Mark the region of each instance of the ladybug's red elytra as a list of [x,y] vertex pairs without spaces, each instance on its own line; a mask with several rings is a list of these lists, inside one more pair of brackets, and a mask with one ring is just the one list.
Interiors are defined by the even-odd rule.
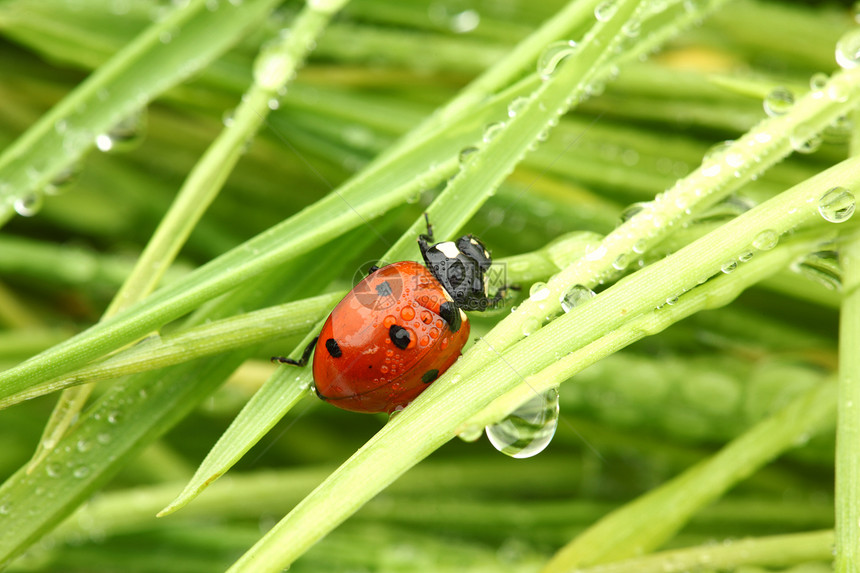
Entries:
[[427,235],[419,235],[418,242],[426,266],[410,261],[401,261],[380,268],[372,267],[370,274],[355,286],[333,310],[324,325],[318,338],[310,344],[299,361],[276,356],[272,360],[301,366],[307,363],[310,352],[314,348],[313,373],[316,392],[323,400],[343,409],[364,413],[392,412],[405,407],[456,361],[469,337],[470,325],[464,310],[484,310],[503,298],[504,287],[493,297],[488,296],[487,271],[491,264],[490,254],[479,240],[468,234],[456,240],[433,244],[432,226],[427,220]]

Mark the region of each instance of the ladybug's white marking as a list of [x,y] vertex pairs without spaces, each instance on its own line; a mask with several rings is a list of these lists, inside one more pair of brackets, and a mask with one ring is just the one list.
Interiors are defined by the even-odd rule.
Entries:
[[434,247],[444,254],[447,258],[451,259],[455,259],[461,254],[455,243],[450,241],[448,242],[439,243]]

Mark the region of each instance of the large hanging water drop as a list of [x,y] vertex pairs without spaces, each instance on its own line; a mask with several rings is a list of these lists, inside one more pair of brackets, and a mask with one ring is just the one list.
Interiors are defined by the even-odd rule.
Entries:
[[763,108],[767,115],[771,117],[775,117],[783,115],[789,111],[793,105],[795,100],[793,92],[784,87],[777,87],[768,94],[763,101]]
[[558,425],[559,411],[558,390],[552,389],[542,394],[536,394],[501,421],[486,427],[485,431],[490,442],[497,450],[511,457],[518,458],[527,458],[536,455],[544,450],[552,440]]

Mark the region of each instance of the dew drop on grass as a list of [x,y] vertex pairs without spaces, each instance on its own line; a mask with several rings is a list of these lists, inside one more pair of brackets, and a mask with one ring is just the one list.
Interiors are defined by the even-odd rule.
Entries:
[[827,74],[819,72],[820,73],[813,74],[810,79],[810,87],[811,91],[816,92],[820,92],[825,88],[828,81],[828,77]]
[[646,209],[651,207],[651,203],[647,202],[638,202],[630,205],[621,213],[620,218],[621,223],[624,223],[631,219],[638,214]]
[[483,137],[484,142],[488,143],[494,139],[498,134],[502,132],[505,126],[504,122],[495,122],[487,125],[484,130]]
[[832,188],[822,195],[818,204],[818,210],[820,214],[825,220],[835,223],[840,223],[846,221],[852,216],[855,209],[855,199],[853,194],[846,188],[837,186]]
[[60,195],[70,188],[72,184],[76,181],[82,170],[82,165],[78,162],[74,162],[61,170],[44,188],[45,195]]
[[594,291],[583,285],[577,284],[566,290],[560,297],[560,302],[562,309],[565,313],[569,312],[574,308],[590,300],[596,296]]
[[537,282],[532,284],[529,291],[531,301],[542,301],[547,299],[550,293],[550,290],[546,284],[542,282]]
[[608,21],[615,13],[617,9],[617,4],[616,0],[605,0],[596,6],[594,10],[594,15],[597,20],[603,22]]
[[541,322],[537,318],[529,317],[525,321],[522,327],[522,332],[524,336],[529,336],[539,330],[541,326]]
[[36,215],[43,205],[43,197],[42,193],[32,192],[20,197],[14,201],[13,206],[16,213],[22,216],[28,217]]
[[767,229],[761,232],[754,238],[752,243],[753,247],[761,251],[767,251],[773,249],[778,244],[779,238],[779,234],[772,230]]
[[449,27],[452,32],[460,34],[469,32],[477,28],[480,23],[480,15],[477,11],[469,9],[458,13],[451,16],[449,20]]
[[721,271],[726,274],[729,274],[737,269],[737,260],[732,260],[728,261],[721,266]]
[[529,458],[541,452],[548,446],[554,435],[558,425],[559,411],[558,390],[552,389],[544,393],[535,395],[502,420],[486,427],[486,435],[493,446],[499,451],[511,457],[518,458]]
[[474,158],[478,151],[478,147],[470,146],[462,149],[459,153],[458,159],[461,167],[468,165]]
[[479,426],[472,425],[465,427],[459,434],[458,432],[458,437],[465,442],[474,442],[478,440],[482,434],[483,429]]
[[96,147],[103,152],[122,152],[131,150],[138,146],[143,139],[145,134],[147,117],[146,108],[143,108],[130,114],[116,124],[106,132],[96,135],[95,140]]
[[855,28],[843,35],[836,45],[835,55],[837,63],[844,69],[851,69],[860,65],[860,28]]
[[783,115],[789,111],[793,105],[795,100],[794,94],[788,89],[784,87],[777,87],[768,94],[763,101],[763,107],[766,114],[771,117],[775,117]]
[[517,115],[527,106],[528,102],[528,98],[520,96],[512,100],[508,107],[508,117],[513,118]]
[[554,73],[561,61],[575,52],[577,48],[576,42],[572,41],[558,41],[548,45],[540,55],[537,64],[537,72],[542,79],[547,79]]
[[800,153],[813,153],[820,147],[822,140],[821,136],[816,131],[813,125],[804,123],[796,126],[790,135],[789,140],[791,145],[794,150]]

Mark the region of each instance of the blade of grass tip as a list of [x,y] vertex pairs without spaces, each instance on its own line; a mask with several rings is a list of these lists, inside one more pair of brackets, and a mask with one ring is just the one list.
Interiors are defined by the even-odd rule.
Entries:
[[710,543],[706,545],[672,550],[619,562],[579,569],[579,573],[681,573],[691,571],[701,571],[703,567],[710,571],[735,570],[745,566],[755,566],[773,568],[785,568],[811,561],[827,561],[832,558],[833,530],[821,531],[745,539],[719,544]]
[[765,229],[777,229],[782,232],[812,223],[827,226],[817,208],[822,189],[832,187],[835,181],[847,185],[860,182],[857,159],[845,161],[733,220],[716,232],[618,282],[584,305],[556,319],[519,342],[469,377],[444,374],[407,408],[391,419],[381,430],[296,507],[232,567],[232,571],[275,571],[289,565],[315,543],[398,477],[456,435],[456,429],[493,400],[521,382],[521,377],[507,366],[515,363],[521,375],[529,375],[556,362],[556,356],[566,354],[621,326],[630,319],[659,305],[672,295],[695,288],[701,278],[720,274],[723,254],[746,252],[754,238]]
[[[51,181],[91,149],[98,134],[108,133],[118,122],[138,111],[143,105],[215,59],[249,29],[258,24],[278,2],[274,0],[251,0],[238,7],[227,2],[214,11],[206,9],[206,0],[193,0],[171,10],[164,19],[150,26],[41,118],[0,155],[0,227],[14,215],[16,205],[41,204],[43,190]],[[169,43],[161,41],[165,34],[172,36]],[[33,210],[20,209],[29,214]]]
[[835,572],[846,573],[860,570],[860,453],[857,448],[860,443],[860,417],[856,414],[860,405],[860,352],[856,352],[860,345],[860,237],[854,236],[838,250],[843,273],[842,282],[843,298],[840,313],[839,348],[839,403],[836,448],[836,541]]
[[[254,63],[253,83],[238,107],[232,120],[195,165],[137,262],[133,270],[105,312],[104,318],[108,318],[142,299],[154,290],[206,210],[218,194],[227,178],[243,153],[244,147],[265,121],[272,100],[277,101],[279,91],[288,84],[333,15],[345,4],[346,0],[328,0],[307,4],[290,26],[289,33],[282,33],[278,40],[263,49]],[[44,450],[52,448],[77,416],[94,387],[92,383],[64,390],[48,422],[27,472],[32,472],[44,455]]]
[[694,466],[670,481],[609,514],[556,553],[541,573],[565,573],[600,563],[631,557],[652,551],[673,537],[695,512],[719,497],[730,488],[788,449],[806,442],[811,435],[832,427],[837,389],[834,379],[828,379],[795,399],[787,406],[731,442],[713,456]]

